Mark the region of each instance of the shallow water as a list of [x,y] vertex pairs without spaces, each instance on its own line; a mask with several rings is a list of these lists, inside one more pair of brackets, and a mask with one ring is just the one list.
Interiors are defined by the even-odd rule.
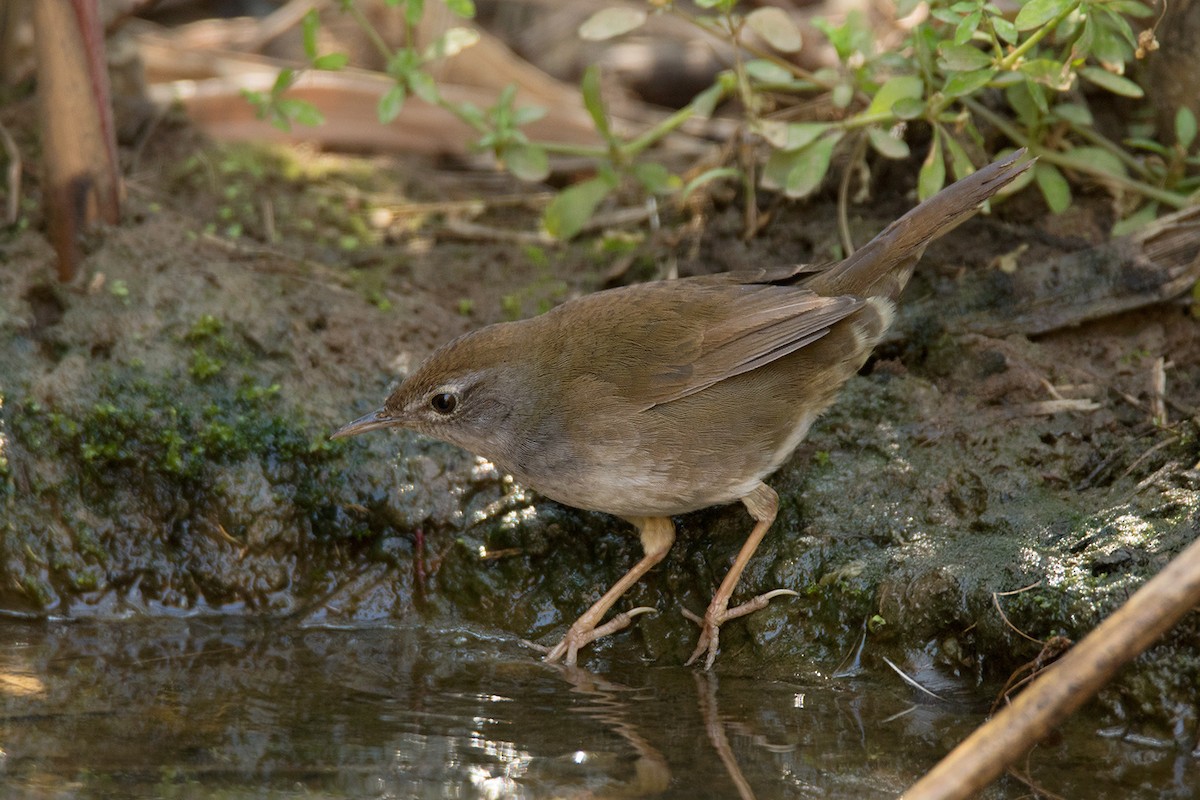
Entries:
[[[977,710],[914,704],[913,692],[891,677],[782,682],[700,671],[687,667],[604,662],[604,674],[544,665],[518,641],[466,631],[411,628],[304,629],[289,621],[189,620],[109,622],[0,622],[0,795],[6,798],[354,798],[727,797],[866,798],[895,796],[983,718]],[[1200,766],[1191,754],[1096,735],[1095,724],[1083,718],[1069,726],[1060,740],[1037,749],[1028,765],[1037,783],[1068,797],[1113,798],[1194,797],[1200,792]],[[996,799],[1029,796],[1027,787],[1008,777],[987,792]]]

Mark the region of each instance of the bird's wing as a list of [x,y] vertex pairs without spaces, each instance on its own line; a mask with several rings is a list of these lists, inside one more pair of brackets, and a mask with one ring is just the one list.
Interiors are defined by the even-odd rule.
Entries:
[[864,300],[851,296],[825,297],[806,290],[788,286],[756,285],[736,287],[741,290],[728,299],[729,304],[719,318],[710,320],[702,332],[697,352],[686,380],[680,381],[661,396],[657,403],[669,402],[702,391],[718,382],[750,371],[793,353],[825,336],[833,325],[863,306]]
[[[864,300],[853,296],[825,297],[803,288],[769,283],[727,283],[716,279],[690,279],[631,287],[620,296],[608,292],[608,302],[586,318],[594,336],[572,338],[572,374],[587,373],[626,400],[647,408],[692,395],[728,378],[754,370],[797,351],[826,335],[832,326],[862,307]],[[604,342],[602,354],[592,350],[595,342]],[[613,313],[615,307],[621,307],[624,313]]]

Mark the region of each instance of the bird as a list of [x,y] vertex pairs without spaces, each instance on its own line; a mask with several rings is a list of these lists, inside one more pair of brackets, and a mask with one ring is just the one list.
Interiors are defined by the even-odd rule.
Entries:
[[545,661],[575,665],[581,647],[628,626],[635,615],[655,610],[644,606],[605,618],[625,592],[665,558],[675,538],[674,516],[741,501],[755,524],[702,616],[684,611],[701,629],[688,665],[702,657],[709,670],[717,657],[721,624],[764,607],[772,598],[797,593],[781,588],[729,607],[740,576],[776,517],[779,496],[764,481],[790,457],[821,412],[831,405],[843,384],[860,370],[894,318],[897,300],[928,244],[975,213],[978,207],[1032,166],[1022,149],[977,170],[917,205],[844,260],[819,267],[791,266],[751,269],[624,286],[581,296],[533,318],[490,325],[460,336],[436,350],[388,396],[382,406],[333,432],[335,440],[384,428],[406,428],[446,441],[490,460],[520,484],[562,504],[621,517],[637,528],[644,556],[570,626],[559,643],[546,649]]

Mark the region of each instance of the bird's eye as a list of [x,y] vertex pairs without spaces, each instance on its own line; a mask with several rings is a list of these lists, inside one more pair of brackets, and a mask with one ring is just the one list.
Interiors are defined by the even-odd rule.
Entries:
[[458,402],[456,395],[452,393],[444,393],[434,394],[430,399],[430,406],[436,412],[443,415],[448,415],[454,412]]

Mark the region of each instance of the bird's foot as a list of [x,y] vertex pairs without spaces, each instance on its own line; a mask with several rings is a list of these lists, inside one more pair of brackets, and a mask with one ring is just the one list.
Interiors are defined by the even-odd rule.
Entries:
[[568,667],[576,664],[578,650],[593,641],[621,630],[629,626],[636,615],[647,613],[657,613],[657,609],[650,607],[638,607],[628,611],[619,613],[607,622],[597,626],[589,619],[587,614],[577,620],[558,644],[548,649],[543,660],[547,663],[553,663],[560,660]]
[[707,652],[704,665],[705,670],[711,669],[719,649],[719,628],[723,623],[762,609],[773,599],[780,596],[798,596],[797,592],[787,589],[777,589],[758,596],[731,609],[727,608],[728,598],[715,597],[702,618],[685,608],[681,610],[684,616],[697,624],[702,630],[696,647],[685,664],[690,665],[698,659],[702,653]]

